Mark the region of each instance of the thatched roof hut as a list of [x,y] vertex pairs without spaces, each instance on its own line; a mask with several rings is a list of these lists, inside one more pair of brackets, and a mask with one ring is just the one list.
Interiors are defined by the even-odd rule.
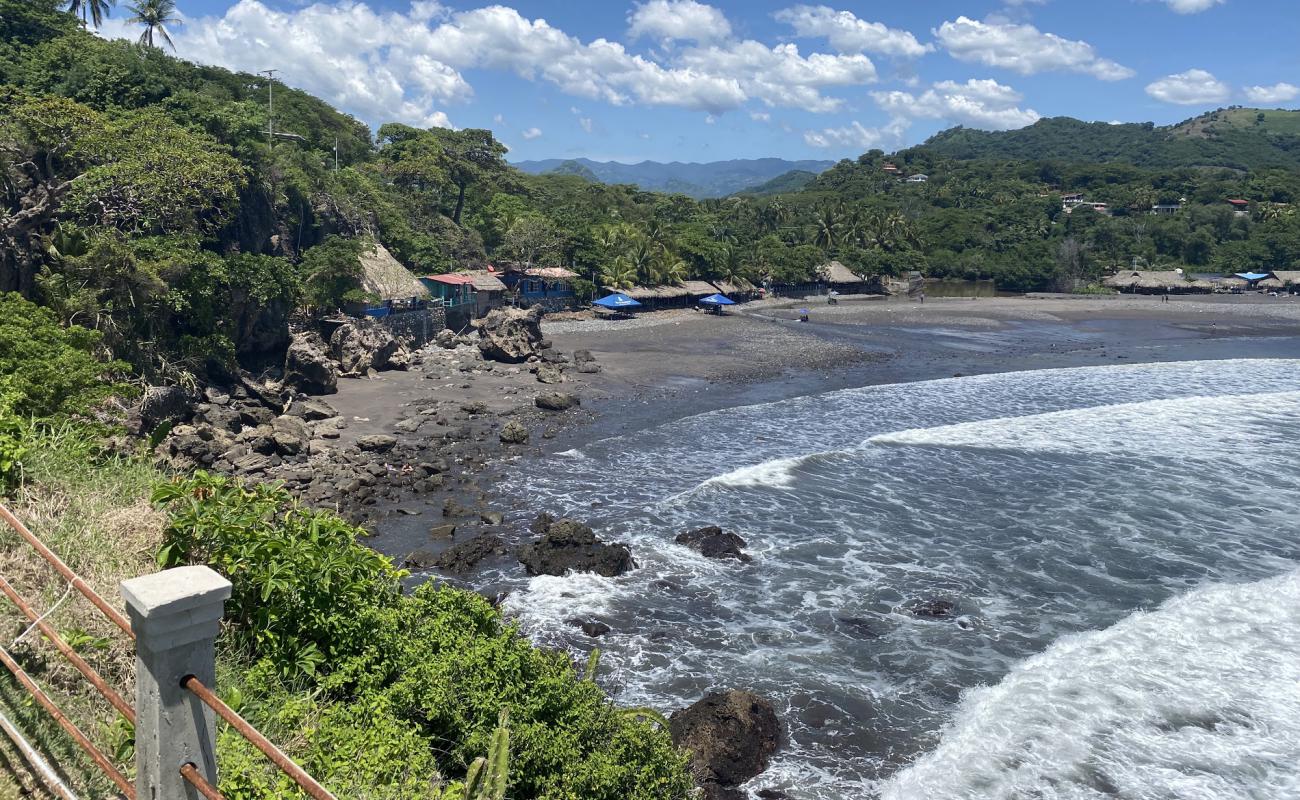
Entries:
[[462,273],[471,279],[475,291],[480,292],[505,292],[507,289],[506,285],[502,282],[496,273],[485,270],[469,270]]
[[1281,271],[1273,271],[1273,276],[1285,287],[1291,287],[1300,286],[1300,270],[1283,270]]
[[865,279],[838,261],[832,261],[817,268],[817,272],[821,280],[832,285],[853,285],[865,283]]
[[1103,285],[1109,288],[1138,293],[1209,293],[1214,287],[1210,282],[1192,279],[1179,270],[1156,271],[1126,270],[1103,280]]
[[710,283],[720,292],[725,295],[742,295],[751,294],[757,289],[751,282],[741,277],[737,277],[734,281],[715,280]]
[[696,280],[688,280],[681,283],[691,297],[701,298],[715,294],[717,290],[715,286],[709,282]]
[[[630,297],[641,302],[659,300],[668,300],[681,298],[689,296],[690,292],[683,286],[670,285],[653,287],[641,286],[633,286],[621,291]],[[612,291],[616,290],[611,287],[606,287]]]
[[430,295],[424,285],[407,269],[381,244],[376,244],[373,249],[361,255],[359,259],[362,271],[361,284],[364,292],[378,296],[382,300],[395,300],[415,298],[426,298]]

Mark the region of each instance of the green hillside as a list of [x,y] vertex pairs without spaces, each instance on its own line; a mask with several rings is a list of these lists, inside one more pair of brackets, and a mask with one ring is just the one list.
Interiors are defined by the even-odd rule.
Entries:
[[1102,163],[1124,163],[1146,168],[1221,167],[1236,169],[1300,169],[1300,111],[1264,111],[1255,109],[1235,108],[1221,110],[1169,127],[1157,127],[1150,123],[1130,124],[1089,123],[1069,118],[1048,118],[1020,130],[991,132],[956,127],[935,135],[918,148],[936,156],[963,159],[988,159]]
[[738,192],[735,194],[758,196],[773,195],[798,191],[816,179],[817,173],[800,170],[792,170],[755,187]]

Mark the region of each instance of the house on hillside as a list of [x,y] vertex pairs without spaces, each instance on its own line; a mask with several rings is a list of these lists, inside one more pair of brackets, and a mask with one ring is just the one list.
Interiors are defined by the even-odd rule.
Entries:
[[521,307],[540,306],[549,311],[567,310],[573,308],[576,302],[576,294],[573,282],[578,276],[576,272],[560,266],[546,267],[532,267],[519,264],[510,264],[497,274],[510,293],[515,304]]
[[485,270],[470,270],[460,273],[470,278],[475,298],[475,315],[480,318],[493,309],[508,304],[508,289],[495,269],[490,267]]
[[917,173],[906,178],[905,182],[915,184],[928,182],[928,175]]
[[1150,214],[1158,216],[1167,215],[1175,215],[1183,209],[1184,201],[1174,203],[1162,203],[1154,204],[1151,208]]
[[892,162],[887,162],[882,165],[881,169],[886,173],[892,175],[897,175],[901,174],[900,168]]
[[1228,199],[1226,201],[1232,208],[1237,215],[1242,216],[1248,215],[1250,206],[1249,200],[1241,199]]
[[1084,202],[1084,195],[1081,193],[1068,193],[1062,195],[1062,205],[1064,210],[1069,211],[1074,207]]
[[1124,270],[1101,281],[1104,286],[1123,292],[1139,294],[1206,294],[1213,291],[1214,286],[1210,281],[1193,279],[1179,270],[1157,271],[1133,270]]

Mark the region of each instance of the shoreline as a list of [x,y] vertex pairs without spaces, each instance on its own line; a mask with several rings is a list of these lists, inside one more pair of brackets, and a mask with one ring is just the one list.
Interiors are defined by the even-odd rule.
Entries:
[[[562,510],[534,506],[530,498],[500,496],[492,486],[504,466],[521,461],[530,469],[544,468],[545,459],[593,440],[651,428],[710,410],[763,403],[843,389],[992,373],[1130,363],[1247,358],[1300,357],[1300,300],[1247,295],[1162,301],[1144,296],[1033,296],[1014,298],[936,298],[924,303],[901,299],[844,299],[834,308],[807,300],[772,299],[740,306],[740,312],[719,316],[686,310],[657,311],[626,322],[543,322],[543,331],[560,354],[589,349],[601,372],[577,375],[569,368],[561,385],[538,384],[527,366],[480,362],[467,352],[426,349],[421,363],[404,373],[382,373],[374,379],[341,381],[339,394],[327,398],[351,423],[348,438],[380,433],[412,440],[450,434],[447,484],[428,494],[405,493],[399,500],[370,506],[362,521],[375,532],[368,544],[401,563],[418,551],[426,561],[453,547],[488,533],[501,543],[465,572],[452,573],[415,565],[416,580],[436,578],[497,595],[504,586],[484,580],[489,573],[523,572],[512,551],[531,537],[526,527],[534,514]],[[531,398],[550,389],[574,393],[583,401],[579,409],[558,413],[534,409]],[[531,434],[526,445],[501,445],[496,434],[510,420],[520,420]],[[811,322],[797,322],[798,308],[809,307]],[[433,427],[421,421],[421,412],[437,421]]]

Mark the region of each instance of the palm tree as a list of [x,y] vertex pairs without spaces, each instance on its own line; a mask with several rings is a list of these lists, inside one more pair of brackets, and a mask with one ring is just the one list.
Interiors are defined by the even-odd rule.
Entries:
[[819,211],[815,224],[813,243],[826,251],[833,249],[838,244],[841,223],[834,210],[829,207],[825,207]]
[[637,276],[635,270],[623,257],[619,257],[605,266],[600,275],[601,282],[610,289],[625,289],[635,285]]
[[68,0],[67,10],[75,16],[80,16],[84,25],[93,24],[97,29],[101,26],[104,18],[115,4],[116,0]]
[[180,24],[181,20],[176,14],[176,0],[140,0],[136,5],[128,6],[129,10],[135,15],[127,21],[131,24],[139,24],[145,26],[138,42],[143,46],[153,47],[155,32],[159,33],[164,41],[175,51],[175,45],[166,26]]

